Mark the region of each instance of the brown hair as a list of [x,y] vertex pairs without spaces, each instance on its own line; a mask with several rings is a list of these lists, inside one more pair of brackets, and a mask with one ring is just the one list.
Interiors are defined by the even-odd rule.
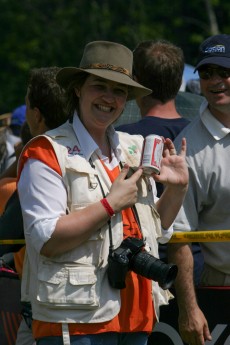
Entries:
[[28,93],[27,93],[31,108],[37,107],[40,111],[44,117],[45,123],[50,130],[57,127],[64,123],[68,119],[68,115],[65,90],[58,85],[56,81],[56,75],[60,68],[58,67],[46,67],[40,68],[32,69],[30,73],[28,84]]
[[87,78],[90,75],[87,73],[84,72],[76,74],[75,78],[70,82],[66,90],[66,94],[67,108],[68,113],[72,116],[75,110],[77,110],[79,113],[79,99],[76,95],[75,88],[81,88],[81,87],[85,82]]
[[164,103],[169,100],[175,98],[181,86],[184,67],[184,55],[181,48],[165,40],[148,40],[140,43],[135,49],[133,53],[133,73],[137,79],[137,81],[146,87],[153,90],[151,96],[159,100]]

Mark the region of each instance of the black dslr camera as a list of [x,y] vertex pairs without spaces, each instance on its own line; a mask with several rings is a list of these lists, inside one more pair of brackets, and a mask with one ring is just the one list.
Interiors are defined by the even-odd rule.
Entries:
[[174,264],[166,264],[161,260],[156,258],[144,250],[145,245],[143,240],[135,238],[127,237],[121,244],[118,248],[110,252],[108,259],[108,277],[111,287],[118,289],[122,289],[125,288],[125,280],[128,269],[147,278],[158,282],[159,286],[163,289],[167,289],[171,287],[176,277],[178,270],[177,266]]

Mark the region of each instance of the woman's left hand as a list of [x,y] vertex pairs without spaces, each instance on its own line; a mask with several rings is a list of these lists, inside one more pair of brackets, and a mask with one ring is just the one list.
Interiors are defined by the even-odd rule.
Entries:
[[161,162],[161,166],[160,175],[152,174],[152,176],[156,182],[160,182],[166,186],[177,187],[184,187],[188,185],[189,176],[188,173],[188,169],[187,164],[185,159],[186,155],[186,139],[183,137],[181,145],[181,150],[179,154],[176,153],[175,147],[172,141],[167,137],[164,144],[163,157]]

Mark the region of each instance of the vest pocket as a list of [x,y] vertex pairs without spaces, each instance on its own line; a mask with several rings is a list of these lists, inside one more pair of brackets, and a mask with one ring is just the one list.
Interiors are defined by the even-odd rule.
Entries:
[[58,263],[52,263],[52,265],[43,262],[38,273],[38,283],[37,300],[39,303],[47,305],[52,308],[90,309],[96,309],[99,305],[99,300],[96,291],[97,278],[95,272],[95,267],[87,266],[76,267],[72,266],[64,266]]

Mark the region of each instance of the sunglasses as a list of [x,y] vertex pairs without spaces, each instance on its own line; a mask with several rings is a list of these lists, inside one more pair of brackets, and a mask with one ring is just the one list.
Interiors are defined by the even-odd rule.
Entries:
[[198,69],[198,74],[200,78],[206,80],[211,79],[215,72],[220,78],[226,79],[230,77],[230,69],[221,67],[214,68],[212,67],[205,67]]

